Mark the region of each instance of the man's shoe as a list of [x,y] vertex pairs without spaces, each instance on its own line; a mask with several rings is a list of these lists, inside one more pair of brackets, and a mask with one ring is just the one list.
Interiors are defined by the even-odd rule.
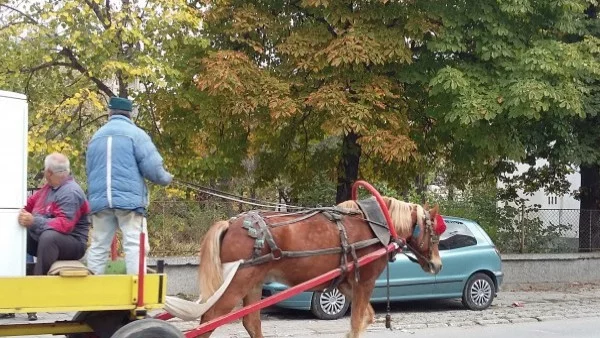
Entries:
[[36,314],[37,313],[28,313],[28,320],[30,321],[34,321],[38,320],[38,318]]
[[5,314],[0,314],[0,319],[6,319],[15,318],[15,314],[13,313],[3,313]]

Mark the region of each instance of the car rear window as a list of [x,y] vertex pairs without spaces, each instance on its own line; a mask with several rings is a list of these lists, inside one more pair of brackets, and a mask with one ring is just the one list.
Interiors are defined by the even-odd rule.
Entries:
[[464,223],[459,221],[451,220],[445,220],[447,227],[446,231],[440,236],[439,250],[448,250],[460,248],[470,246],[476,245],[477,241],[474,235]]

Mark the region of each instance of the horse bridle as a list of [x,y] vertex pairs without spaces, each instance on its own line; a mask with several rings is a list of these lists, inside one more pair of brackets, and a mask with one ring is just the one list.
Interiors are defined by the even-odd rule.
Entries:
[[[406,241],[406,247],[416,256],[422,259],[433,269],[433,264],[429,257],[433,256],[432,255],[434,245],[439,243],[440,236],[435,232],[433,228],[434,226],[430,216],[430,211],[423,209],[425,216],[425,220],[424,233],[420,240],[418,244],[418,248],[422,249],[425,243],[424,238],[429,234],[429,248],[428,257],[425,257],[420,251],[415,249],[415,248],[411,243],[415,238],[411,235],[410,239]],[[408,257],[408,259],[418,264],[418,260],[406,254],[406,250],[403,250],[404,254]],[[420,227],[417,221],[414,225],[414,227]],[[413,233],[414,235],[414,228]]]

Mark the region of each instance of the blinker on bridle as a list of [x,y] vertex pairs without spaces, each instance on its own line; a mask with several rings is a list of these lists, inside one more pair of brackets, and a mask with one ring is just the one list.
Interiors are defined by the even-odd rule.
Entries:
[[[431,218],[428,210],[424,210],[425,216],[425,230],[426,234],[430,234],[429,239],[429,257],[431,257],[433,245],[439,243],[439,239],[441,235],[446,229],[446,225],[444,219],[438,214],[436,215],[435,224],[431,220]],[[407,241],[406,246],[417,256],[421,258],[431,265],[431,262],[429,258],[424,256],[412,246],[409,243],[414,240],[418,239],[421,233],[421,229],[418,223],[415,223],[412,235],[410,241]],[[425,242],[422,238],[418,246],[420,250],[424,247]],[[411,257],[407,255],[407,256],[412,262],[418,262]]]

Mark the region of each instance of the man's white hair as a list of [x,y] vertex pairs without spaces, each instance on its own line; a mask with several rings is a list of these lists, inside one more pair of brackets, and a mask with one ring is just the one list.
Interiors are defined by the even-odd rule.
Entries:
[[68,158],[64,155],[60,153],[54,153],[47,155],[44,162],[45,166],[45,170],[49,170],[56,174],[61,174],[65,176],[70,173],[70,163]]

